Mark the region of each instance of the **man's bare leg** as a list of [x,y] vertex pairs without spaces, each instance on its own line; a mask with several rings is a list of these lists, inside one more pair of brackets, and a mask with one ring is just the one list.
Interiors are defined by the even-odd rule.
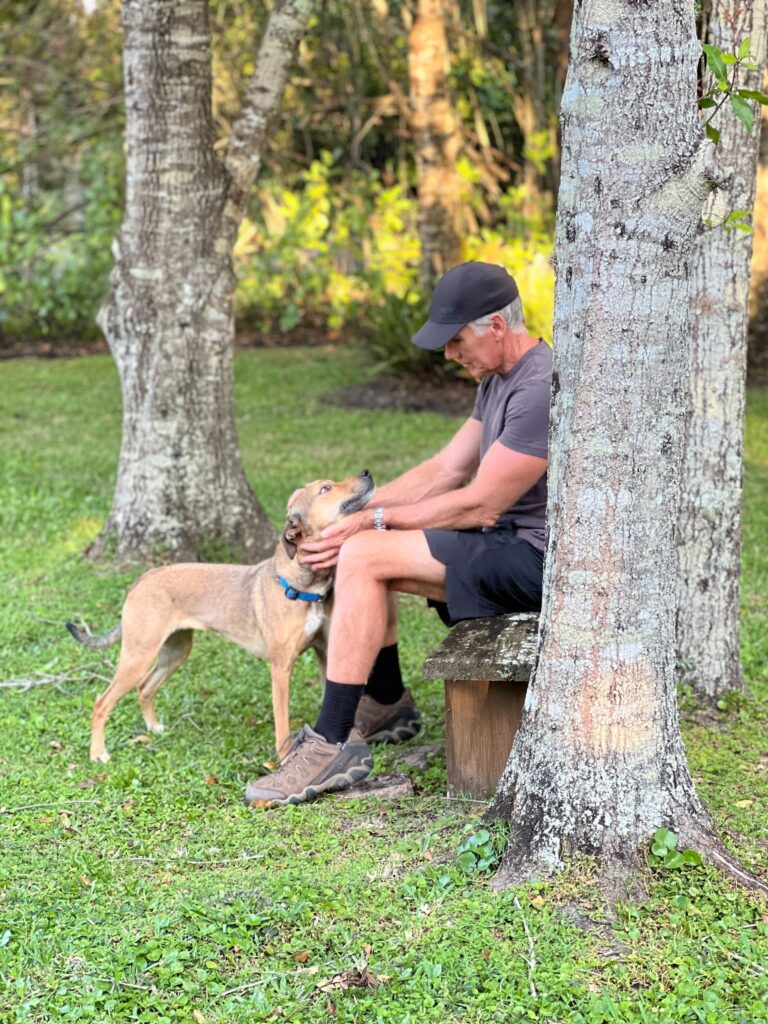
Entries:
[[431,555],[423,531],[367,531],[351,537],[342,547],[337,568],[334,605],[329,636],[327,677],[339,683],[360,684],[366,681],[378,652],[387,640],[391,622],[388,613],[389,596],[395,582],[412,593],[438,600],[445,600],[445,566]]

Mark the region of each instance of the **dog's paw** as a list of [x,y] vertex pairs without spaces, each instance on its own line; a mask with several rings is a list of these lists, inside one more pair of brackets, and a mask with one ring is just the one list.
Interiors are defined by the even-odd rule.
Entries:
[[94,762],[106,763],[110,761],[110,756],[109,751],[105,750],[100,753],[91,755],[90,760]]
[[149,731],[155,734],[161,734],[165,732],[166,728],[164,724],[160,722],[155,723],[147,726]]

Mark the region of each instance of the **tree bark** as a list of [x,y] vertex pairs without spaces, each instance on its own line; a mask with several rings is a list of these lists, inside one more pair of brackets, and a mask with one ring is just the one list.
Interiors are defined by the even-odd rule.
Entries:
[[[691,314],[690,406],[686,423],[678,530],[678,572],[677,653],[679,677],[709,701],[743,686],[740,656],[739,605],[743,446],[749,279],[753,235],[722,227],[706,228],[705,221],[721,223],[732,210],[753,210],[759,134],[759,104],[755,105],[756,130],[752,137],[727,104],[715,116],[712,125],[719,130],[718,161],[728,183],[714,195],[701,226],[695,255],[690,303]],[[706,42],[734,54],[743,40],[750,37],[759,71],[745,73],[738,86],[756,90],[761,87],[765,62],[765,0],[746,5],[737,0],[715,0],[709,15]]]
[[421,284],[428,292],[444,272],[461,261],[461,182],[455,165],[461,149],[460,125],[449,96],[448,81],[449,57],[442,0],[419,0],[417,17],[409,34],[409,50],[408,63],[419,202],[419,233],[421,244]]
[[274,544],[275,533],[246,480],[238,450],[233,413],[233,290],[232,247],[258,165],[269,116],[279,103],[288,67],[310,11],[307,0],[276,3],[260,52],[258,65],[226,163],[217,156],[211,108],[210,34],[205,0],[125,0],[122,8],[126,118],[126,206],[122,228],[114,244],[115,263],[111,291],[98,318],[119,370],[123,399],[123,431],[118,473],[111,513],[91,552],[96,556],[113,548],[120,559],[196,559],[212,544],[251,559],[263,556]]
[[674,670],[676,590],[675,537],[688,365],[688,291],[702,206],[713,184],[713,146],[705,141],[696,108],[696,68],[699,57],[692,0],[639,4],[632,0],[585,0],[575,8],[570,65],[562,103],[563,153],[556,240],[557,266],[548,544],[537,664],[519,731],[489,815],[510,819],[511,837],[495,882],[498,887],[549,874],[574,853],[595,854],[606,879],[634,871],[641,847],[659,826],[671,828],[681,840],[724,863],[730,858],[712,834],[710,819],[694,792],[679,731]]

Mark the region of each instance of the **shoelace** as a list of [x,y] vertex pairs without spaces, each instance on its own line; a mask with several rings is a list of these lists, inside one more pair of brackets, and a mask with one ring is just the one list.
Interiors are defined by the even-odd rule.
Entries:
[[297,777],[298,766],[296,762],[299,758],[312,769],[322,762],[316,756],[322,752],[318,750],[314,751],[308,746],[313,738],[302,729],[279,769],[270,776],[274,779],[283,778],[292,783]]

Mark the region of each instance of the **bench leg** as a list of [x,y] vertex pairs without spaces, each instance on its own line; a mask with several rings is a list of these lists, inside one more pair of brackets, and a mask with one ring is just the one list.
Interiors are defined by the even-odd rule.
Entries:
[[498,782],[505,767],[521,717],[527,688],[525,684],[505,681],[483,681],[445,680],[446,721],[446,760],[449,796],[466,796],[484,801],[494,795]]

